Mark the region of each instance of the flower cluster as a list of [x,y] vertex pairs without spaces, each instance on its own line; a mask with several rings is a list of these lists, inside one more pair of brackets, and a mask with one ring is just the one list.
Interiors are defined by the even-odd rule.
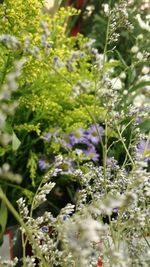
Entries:
[[[110,267],[116,266],[121,267],[148,267],[150,262],[149,253],[149,228],[150,212],[149,208],[150,182],[149,172],[150,168],[149,105],[149,78],[148,53],[144,48],[149,42],[139,33],[128,46],[129,60],[124,53],[120,54],[118,39],[120,33],[125,39],[125,34],[121,32],[125,27],[129,30],[133,29],[129,21],[132,13],[131,8],[135,1],[126,1],[122,0],[117,3],[112,1],[110,6],[102,3],[101,21],[107,21],[105,37],[106,43],[97,49],[97,39],[83,38],[80,34],[76,37],[68,37],[68,17],[79,13],[75,10],[62,8],[57,12],[46,5],[41,12],[42,1],[18,0],[13,4],[9,0],[0,5],[0,49],[2,56],[0,60],[0,124],[0,191],[0,235],[4,234],[8,207],[20,225],[22,248],[22,254],[19,260],[23,266],[58,266],[95,267],[99,266]],[[144,17],[143,13],[135,15],[135,21],[142,32],[149,33],[149,16]],[[18,264],[16,260],[7,263],[0,258],[0,266],[14,266]],[[18,209],[14,209],[13,205],[18,195],[22,196],[17,201]],[[23,177],[22,185],[17,185],[21,180],[21,176],[12,172],[20,172]],[[114,41],[118,48],[108,49]],[[92,5],[87,11],[92,14],[94,10]],[[61,1],[57,1],[56,10]],[[130,31],[124,33],[131,35]]]
[[[104,131],[103,127],[97,124],[91,124],[88,129],[83,129],[79,128],[74,130],[74,131],[69,134],[65,135],[63,139],[58,137],[57,131],[52,134],[52,133],[48,132],[43,135],[42,139],[49,143],[53,141],[54,138],[58,143],[67,150],[71,151],[80,158],[81,162],[83,160],[91,160],[95,162],[97,162],[99,159],[100,154],[98,153],[96,148],[101,141],[104,133]],[[73,173],[75,165],[75,163],[72,158],[64,155],[62,162],[57,165],[57,166],[62,174],[69,174]],[[40,169],[41,170],[45,170],[49,168],[50,167],[50,163],[52,159],[44,158],[41,157],[38,161],[38,165]],[[56,167],[56,163],[55,161],[55,165]]]
[[[40,260],[45,262],[45,266],[56,264],[67,265],[74,264],[78,266],[89,266],[94,267],[98,264],[103,261],[104,266],[109,266],[117,264],[121,266],[129,265],[127,266],[136,266],[136,264],[142,262],[143,266],[147,266],[148,258],[148,242],[146,234],[148,230],[149,213],[146,207],[147,203],[149,174],[137,164],[131,171],[121,170],[117,164],[112,160],[114,165],[113,170],[116,175],[110,171],[110,166],[108,163],[107,172],[107,183],[105,186],[105,176],[103,168],[97,167],[90,163],[84,165],[83,171],[77,168],[73,175],[80,177],[82,182],[82,189],[77,192],[76,201],[75,205],[67,204],[56,218],[49,212],[44,212],[42,216],[39,216],[35,219],[30,216],[24,217],[27,228],[29,232],[27,232],[29,240],[32,244],[32,249],[34,256],[25,258],[24,262],[28,261],[34,264],[35,256]],[[37,192],[36,199],[42,192],[47,194],[47,183],[44,182],[47,178],[43,182],[43,183]],[[21,211],[21,216],[23,216],[23,210],[25,210],[25,204],[23,200],[19,200]],[[40,250],[38,253],[37,249],[37,243]],[[58,163],[62,160],[58,158]],[[143,234],[141,237],[141,229]],[[81,193],[81,199],[79,196]],[[31,207],[34,209],[34,205]]]

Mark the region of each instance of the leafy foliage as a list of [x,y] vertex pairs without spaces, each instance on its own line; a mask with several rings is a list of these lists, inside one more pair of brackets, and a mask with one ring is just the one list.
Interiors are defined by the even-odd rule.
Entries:
[[[147,34],[149,30],[148,18],[143,11],[140,4],[141,14],[137,14],[132,1],[114,1],[109,6],[103,1],[99,1],[102,10],[95,23],[104,26],[104,36],[101,40],[84,37],[80,34],[74,37],[68,37],[69,18],[80,14],[76,9],[61,7],[57,12],[50,15],[44,7],[43,1],[28,1],[18,0],[14,3],[8,0],[0,6],[0,116],[0,190],[1,208],[0,212],[4,215],[0,222],[0,235],[4,234],[7,218],[7,207],[21,226],[22,233],[23,253],[22,261],[24,266],[34,266],[37,258],[40,266],[86,266],[95,267],[99,257],[100,263],[103,256],[104,266],[148,266],[150,260],[145,257],[149,245],[146,235],[149,231],[147,206],[148,208],[150,159],[149,154],[150,143],[149,130],[149,58]],[[34,256],[26,257],[26,246],[28,241],[32,246]],[[135,245],[136,238],[145,240],[145,245]],[[121,49],[124,36],[132,42],[125,42],[125,50]],[[127,258],[122,249],[122,239],[127,247]],[[136,20],[132,19],[133,28],[129,17],[136,13]],[[103,247],[96,246],[102,238]],[[97,2],[90,2],[94,5],[94,13]],[[18,204],[19,210],[16,206],[16,201],[19,197]],[[124,26],[128,27],[131,31],[127,32]],[[89,18],[86,14],[85,20]],[[146,38],[141,34],[145,33]]]

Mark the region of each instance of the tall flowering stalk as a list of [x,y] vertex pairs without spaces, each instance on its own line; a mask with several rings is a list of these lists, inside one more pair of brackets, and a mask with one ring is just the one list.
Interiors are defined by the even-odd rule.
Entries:
[[[16,210],[1,188],[0,195],[3,206],[7,207],[20,226],[22,237],[22,258],[20,259],[22,266],[61,266],[94,267],[98,266],[111,267],[115,266],[122,267],[148,267],[150,262],[149,251],[149,184],[149,140],[148,129],[141,131],[143,123],[147,123],[150,111],[148,103],[144,102],[143,106],[135,104],[136,89],[141,88],[141,81],[132,84],[131,79],[126,79],[126,75],[131,76],[131,68],[148,61],[148,53],[138,51],[137,47],[132,46],[133,64],[129,67],[120,55],[118,61],[108,53],[108,44],[119,39],[116,30],[124,24],[130,27],[127,15],[123,8],[127,9],[126,1],[121,1],[111,9],[109,5],[109,16],[108,20],[105,47],[102,55],[94,46],[95,40],[79,37],[74,39],[65,37],[65,29],[67,12],[63,8],[53,17],[49,17],[45,14],[46,20],[38,7],[42,5],[38,1],[34,1],[35,5],[28,8],[29,1],[23,6],[22,1],[18,0],[18,5],[15,4],[15,19],[19,22],[16,26],[11,23],[12,9],[5,4],[0,10],[6,29],[6,34],[2,33],[0,37],[0,49],[5,51],[2,61],[3,70],[1,78],[1,112],[3,116],[1,121],[2,139],[2,145],[6,145],[10,154],[9,146],[11,139],[6,139],[7,122],[11,121],[15,131],[13,135],[13,151],[18,155],[15,159],[22,162],[26,159],[21,172],[26,179],[25,185],[29,184],[28,175],[29,173],[32,184],[26,192],[27,198],[22,197],[17,201],[18,209]],[[0,173],[5,183],[20,176],[8,175],[10,164],[3,163]],[[18,99],[19,94],[19,105],[14,116],[8,110],[11,100]],[[59,211],[55,215],[49,204],[55,208],[54,199],[63,202]],[[18,6],[24,16],[35,17],[29,24],[23,21],[18,12]],[[13,266],[17,264],[16,259],[12,262],[1,261],[3,266]],[[63,188],[70,197],[65,205]],[[30,255],[25,254],[28,243],[32,249]],[[67,9],[70,15],[78,14],[75,10]],[[147,67],[140,72],[147,74]],[[147,86],[148,82],[142,82],[142,86]],[[43,19],[39,24],[38,16]],[[20,36],[18,26],[22,30]],[[11,29],[16,36],[10,34]],[[142,41],[137,37],[137,43]],[[16,57],[20,59],[13,63]],[[13,164],[15,171],[17,166]]]

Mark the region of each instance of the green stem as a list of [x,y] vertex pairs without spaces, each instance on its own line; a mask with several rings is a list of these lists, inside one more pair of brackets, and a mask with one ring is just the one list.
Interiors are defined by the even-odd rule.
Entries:
[[[106,126],[105,124],[105,145],[103,142],[98,129],[96,120],[94,116],[90,110],[82,100],[81,98],[78,98],[79,103],[83,106],[89,115],[92,120],[92,121],[95,126],[99,139],[100,143],[102,147],[102,151],[103,155],[102,156],[103,160],[104,176],[104,186],[106,194],[107,192],[107,186],[106,171],[107,165],[106,167],[107,163],[107,133],[108,129],[107,128],[107,114],[106,112],[105,122]],[[72,83],[67,79],[58,71],[54,68],[53,69],[54,71],[68,83],[72,86]],[[107,46],[106,47],[107,49]]]
[[8,67],[10,62],[10,54],[8,54],[6,62],[4,68],[2,72],[1,85],[3,84],[6,76]]
[[[132,143],[133,132],[133,129],[131,129],[130,139],[129,139],[128,152],[131,147]],[[128,156],[126,153],[125,159],[122,165],[122,169],[123,168],[126,166],[124,165],[128,165],[126,164]],[[122,132],[123,132],[123,131],[122,130]]]
[[131,156],[125,143],[120,131],[118,126],[116,126],[119,137],[122,143],[125,150],[132,165],[134,166],[134,162]]
[[57,74],[64,80],[69,84],[72,86],[73,86],[73,83],[62,74],[54,67],[51,65],[52,70],[53,69],[56,74]]
[[107,148],[108,138],[107,133],[108,135],[108,130],[107,119],[105,119],[105,142],[103,146],[103,165],[104,181],[104,185],[106,195],[107,193],[107,179],[106,175],[107,165]]
[[41,252],[40,251],[38,246],[32,235],[32,232],[29,231],[28,228],[22,219],[19,215],[18,213],[12,205],[6,196],[1,188],[0,189],[0,199],[2,199],[7,207],[18,222],[25,231],[26,234],[31,243],[33,244],[35,249],[37,258],[41,260],[42,264],[43,267],[49,267],[49,266],[45,260]]
[[145,144],[144,149],[142,156],[142,159],[145,159],[145,151],[150,149],[148,149],[148,148],[150,140],[150,132],[149,135]]
[[104,53],[103,64],[104,66],[106,58],[107,50],[109,36],[109,31],[111,19],[111,0],[109,0],[109,12],[107,25],[106,36],[104,50],[103,55]]
[[[79,99],[78,99],[81,105],[83,105],[87,112],[91,118],[93,122],[95,125],[96,130],[99,137],[100,142],[103,148],[103,144],[101,138],[101,137],[98,130],[96,123],[97,125],[97,123],[95,119],[95,118],[92,113],[88,108],[84,102],[83,102],[81,98]],[[69,80],[63,75],[52,66],[51,67],[56,73],[57,74],[70,85],[73,86],[73,83]]]
[[39,192],[43,183],[43,179],[40,183],[40,184],[37,190],[36,191],[32,201],[30,212],[30,218],[32,218],[33,214],[34,207],[35,203],[35,199]]
[[100,142],[102,144],[102,148],[104,146],[102,140],[98,129],[96,120],[94,116],[90,110],[82,100],[83,99],[79,99],[79,101],[83,106],[84,107],[91,118],[93,123],[94,124],[99,138]]
[[143,233],[143,237],[149,248],[150,248],[150,244],[144,234]]
[[1,187],[0,188],[0,199],[2,199],[7,207],[11,212],[15,218],[19,223],[20,225],[24,227],[24,223],[22,219],[20,217],[18,213],[9,201],[3,191]]

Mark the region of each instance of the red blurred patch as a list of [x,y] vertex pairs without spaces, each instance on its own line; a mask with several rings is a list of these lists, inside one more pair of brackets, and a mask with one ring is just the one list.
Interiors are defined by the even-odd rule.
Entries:
[[102,267],[103,264],[101,259],[99,259],[97,265],[98,267]]
[[71,35],[72,36],[76,36],[80,31],[80,24],[79,23],[75,25],[71,30],[70,36]]
[[82,9],[83,5],[85,4],[85,0],[77,0],[76,5],[77,10],[78,9]]

